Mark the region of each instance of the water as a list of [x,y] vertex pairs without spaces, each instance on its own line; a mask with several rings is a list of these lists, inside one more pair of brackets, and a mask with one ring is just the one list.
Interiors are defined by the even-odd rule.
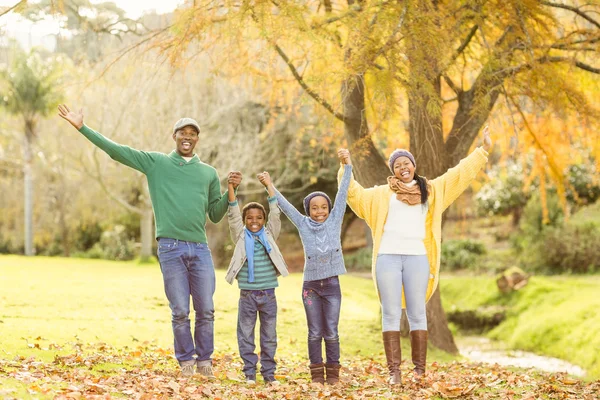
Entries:
[[547,372],[565,372],[571,375],[581,377],[585,376],[585,370],[577,366],[560,359],[543,356],[524,351],[503,349],[501,343],[495,342],[483,337],[461,337],[456,339],[461,355],[474,362],[479,362],[524,368],[533,368]]

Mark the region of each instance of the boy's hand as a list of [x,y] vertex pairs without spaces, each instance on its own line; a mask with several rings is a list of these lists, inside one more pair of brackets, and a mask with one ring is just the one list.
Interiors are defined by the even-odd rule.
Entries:
[[486,152],[489,152],[490,149],[492,144],[491,137],[490,139],[489,127],[490,126],[486,125],[483,130],[483,147]]
[[344,164],[351,165],[351,161],[350,154],[349,150],[343,148],[338,150],[338,157],[341,163]]
[[241,172],[237,171],[233,171],[228,173],[228,185],[230,185],[235,189],[239,186],[242,180],[242,176]]
[[73,126],[78,130],[83,126],[83,114],[82,109],[77,113],[70,110],[66,104],[62,104],[58,106],[59,116],[66,120]]
[[263,185],[268,188],[272,183],[269,173],[266,171],[264,171],[264,172],[257,175],[257,177],[262,185]]

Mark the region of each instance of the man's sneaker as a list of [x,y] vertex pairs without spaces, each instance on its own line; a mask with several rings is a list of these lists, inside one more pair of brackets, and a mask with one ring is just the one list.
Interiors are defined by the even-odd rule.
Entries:
[[265,377],[264,380],[266,384],[272,386],[276,386],[280,385],[280,382],[274,377]]
[[211,360],[206,360],[202,361],[197,361],[197,368],[196,372],[202,376],[212,379],[216,378],[215,377],[213,373]]
[[182,361],[181,364],[181,369],[180,373],[182,377],[187,378],[191,378],[194,374],[194,369],[195,363],[194,359],[189,361]]
[[246,375],[246,384],[249,385],[255,385],[256,383],[256,375]]

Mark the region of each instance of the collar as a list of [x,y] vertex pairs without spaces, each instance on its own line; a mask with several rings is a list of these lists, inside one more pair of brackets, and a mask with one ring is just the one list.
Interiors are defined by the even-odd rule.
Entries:
[[174,161],[178,163],[182,162],[187,164],[191,164],[200,163],[200,159],[196,153],[194,153],[193,157],[188,161],[181,156],[176,150],[173,150],[168,156]]

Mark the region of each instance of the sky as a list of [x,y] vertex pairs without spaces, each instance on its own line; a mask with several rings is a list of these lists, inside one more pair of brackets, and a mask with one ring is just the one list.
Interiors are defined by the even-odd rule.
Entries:
[[[0,36],[6,36],[15,38],[20,42],[23,47],[28,48],[35,46],[43,46],[52,51],[56,43],[54,37],[48,35],[57,34],[59,29],[57,22],[51,19],[34,24],[13,13],[0,17]],[[134,19],[142,15],[144,12],[154,10],[159,13],[165,13],[173,10],[184,1],[180,0],[109,0],[115,3],[126,12],[127,16]],[[17,0],[0,0],[0,7],[12,6],[19,2]],[[98,3],[103,2],[102,0],[92,0],[92,3]]]

